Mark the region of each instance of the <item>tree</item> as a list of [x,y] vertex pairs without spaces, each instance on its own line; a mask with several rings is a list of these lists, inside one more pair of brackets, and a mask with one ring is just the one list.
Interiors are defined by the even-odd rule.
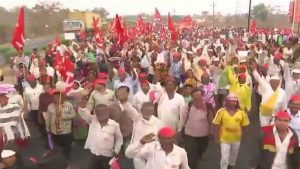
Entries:
[[202,15],[205,16],[206,16],[210,13],[207,11],[202,11]]
[[98,14],[103,18],[108,18],[106,17],[110,14],[108,13],[110,12],[106,11],[107,10],[101,7],[100,8],[98,7],[95,8],[91,11]]
[[270,11],[270,9],[263,3],[261,3],[253,7],[253,12],[252,12],[255,17],[256,18],[261,20],[262,21],[266,21],[269,13]]

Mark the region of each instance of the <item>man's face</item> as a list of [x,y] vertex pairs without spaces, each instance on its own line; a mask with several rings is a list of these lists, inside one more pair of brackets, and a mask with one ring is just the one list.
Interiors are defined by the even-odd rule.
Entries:
[[289,124],[290,120],[289,118],[276,118],[275,121],[275,125],[278,130],[284,130],[288,129]]
[[8,103],[8,99],[4,94],[0,94],[0,105],[6,105]]
[[14,154],[13,156],[5,158],[2,159],[4,164],[5,164],[6,167],[13,167],[16,163],[16,157]]
[[142,111],[142,115],[144,119],[149,120],[152,115],[153,115],[154,111],[154,107],[153,106],[145,105],[147,106],[142,106],[141,113]]
[[31,87],[34,88],[35,87],[37,83],[36,80],[29,80],[28,82]]
[[129,94],[126,89],[127,88],[121,88],[117,90],[116,95],[116,96],[120,102],[126,102],[128,100],[128,96]]
[[294,80],[299,80],[300,76],[300,74],[298,73],[293,73],[292,76]]
[[172,147],[175,141],[175,137],[166,138],[161,136],[158,136],[159,140],[160,143],[162,148],[165,149],[163,148],[168,148]]
[[101,122],[107,121],[109,118],[109,113],[108,108],[103,106],[104,107],[96,107],[95,110],[95,114],[97,118],[98,121]]
[[105,88],[105,85],[101,84],[95,84],[94,89],[98,91],[100,91]]
[[47,84],[43,86],[43,88],[45,92],[49,92],[51,88],[50,85]]
[[174,92],[176,88],[176,85],[172,82],[166,82],[165,86],[165,90],[169,93]]
[[147,93],[150,89],[150,88],[149,84],[142,83],[141,86],[142,91],[145,93]]

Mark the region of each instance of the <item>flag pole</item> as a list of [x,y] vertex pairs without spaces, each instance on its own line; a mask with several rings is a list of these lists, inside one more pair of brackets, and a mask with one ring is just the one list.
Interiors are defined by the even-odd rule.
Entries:
[[297,0],[294,0],[294,5],[293,12],[293,16],[292,29],[292,33],[294,33],[295,19],[296,11],[297,7],[296,9],[297,5]]
[[248,32],[250,32],[250,22],[251,12],[252,0],[249,0],[249,5],[248,18]]

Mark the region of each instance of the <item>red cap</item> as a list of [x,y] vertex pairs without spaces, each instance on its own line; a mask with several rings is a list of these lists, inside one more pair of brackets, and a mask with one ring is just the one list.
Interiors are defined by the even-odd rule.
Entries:
[[202,48],[198,48],[197,51],[197,53],[201,53],[202,52]]
[[276,59],[282,59],[283,58],[283,54],[278,52],[274,55],[275,60]]
[[126,74],[127,73],[126,70],[122,67],[120,67],[119,70],[119,74]]
[[158,133],[159,136],[167,138],[174,137],[176,135],[176,131],[171,127],[167,126],[162,128],[161,128]]
[[57,94],[55,93],[67,94],[63,91],[62,91],[55,89],[53,89],[49,91],[49,94],[52,95]]
[[35,76],[31,74],[27,76],[27,80],[29,81],[33,81],[36,80]]
[[240,73],[238,77],[242,79],[246,79],[247,75],[245,73],[241,73],[241,75]]
[[202,59],[198,62],[202,65],[207,65],[207,61],[204,59]]
[[264,64],[263,67],[267,69],[269,69],[269,64]]
[[293,95],[290,100],[290,102],[299,103],[300,103],[300,95]]
[[146,78],[147,76],[147,74],[145,73],[142,73],[138,74],[138,76],[139,80],[141,78]]
[[172,76],[168,76],[167,78],[166,76],[165,83],[169,82],[176,83],[176,81]]
[[143,84],[149,85],[149,81],[148,80],[144,80],[140,83]]
[[94,83],[97,84],[101,84],[105,85],[107,82],[107,80],[105,79],[96,79]]
[[246,70],[247,68],[247,66],[245,65],[239,65],[239,69]]
[[98,74],[98,78],[101,79],[107,79],[107,75],[108,77],[107,73],[105,73],[99,72]]
[[175,53],[174,53],[173,57],[176,58],[180,58],[181,56],[181,54],[177,52]]
[[281,111],[276,114],[276,118],[287,119],[291,119],[291,117],[289,113],[285,111]]

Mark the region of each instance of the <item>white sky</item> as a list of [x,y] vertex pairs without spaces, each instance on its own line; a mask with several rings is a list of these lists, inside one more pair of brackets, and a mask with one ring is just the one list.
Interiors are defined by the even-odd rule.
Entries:
[[[216,4],[215,11],[224,14],[229,14],[227,13],[235,14],[237,9],[238,13],[246,13],[248,10],[249,0],[47,0],[50,1],[60,1],[63,5],[65,7],[72,9],[78,9],[83,10],[88,9],[92,9],[95,7],[103,7],[109,12],[111,17],[117,13],[121,15],[130,14],[138,14],[144,12],[150,14],[154,13],[154,8],[157,7],[162,15],[166,15],[168,12],[185,15],[190,14],[201,14],[202,11],[206,10],[212,13],[212,3],[215,2]],[[0,6],[10,9],[16,6],[27,5],[25,6],[31,7],[35,5],[39,0],[0,0]],[[265,3],[266,5],[277,6],[283,11],[287,12],[289,7],[289,0],[252,0],[252,4],[255,5],[261,3]]]

